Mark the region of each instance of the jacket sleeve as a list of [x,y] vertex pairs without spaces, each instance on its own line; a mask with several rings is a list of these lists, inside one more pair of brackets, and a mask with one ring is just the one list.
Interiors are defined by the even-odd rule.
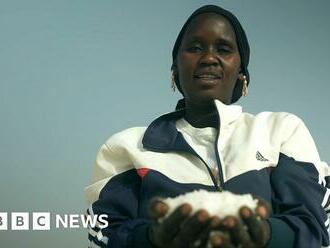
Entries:
[[138,217],[139,203],[139,193],[141,180],[133,166],[131,159],[125,148],[122,144],[125,143],[117,135],[113,135],[101,148],[97,156],[92,177],[92,184],[85,188],[86,197],[89,204],[86,217],[95,218],[95,216],[106,215],[107,225],[101,226],[99,221],[93,226],[89,225],[88,231],[89,247],[109,247],[113,248],[122,247],[151,247],[147,235],[149,220]]
[[[283,136],[278,164],[271,174],[271,183],[274,191],[273,202],[274,215],[270,219],[272,230],[272,237],[269,247],[276,247],[276,243],[283,242],[286,237],[288,243],[294,243],[294,247],[307,247],[314,248],[329,245],[329,233],[328,235],[330,202],[329,198],[330,192],[327,183],[329,176],[329,168],[327,164],[321,161],[314,142],[308,130],[301,119],[293,115],[289,115],[286,120],[285,129]],[[289,232],[292,234],[290,238]]]

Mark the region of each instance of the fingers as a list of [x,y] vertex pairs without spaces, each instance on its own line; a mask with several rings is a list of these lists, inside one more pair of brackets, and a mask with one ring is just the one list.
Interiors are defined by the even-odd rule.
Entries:
[[165,239],[165,240],[172,239],[178,232],[181,227],[181,225],[189,216],[192,210],[192,208],[190,204],[184,204],[180,206],[172,213],[172,214],[165,219],[161,225],[161,230]]
[[220,225],[221,221],[219,217],[217,216],[213,216],[209,218],[206,225],[201,231],[199,234],[195,236],[195,239],[193,243],[191,243],[191,247],[198,248],[205,248],[207,243],[209,242],[209,237],[211,230],[213,230]]
[[[183,204],[176,209],[168,216],[161,221],[154,224],[151,228],[150,234],[152,242],[155,244],[167,244],[172,243],[171,247],[187,247],[190,245],[194,244],[194,247],[204,247],[210,230],[208,227],[212,223],[214,226],[219,224],[220,221],[218,217],[211,218],[206,210],[200,210],[191,217],[192,208],[190,204]],[[160,199],[152,200],[150,207],[150,214],[154,219],[158,220],[168,214],[169,206]]]
[[253,197],[258,200],[256,211],[257,215],[264,219],[268,218],[269,214],[271,211],[271,205],[266,201],[260,197],[255,195]]
[[240,210],[240,214],[243,221],[247,227],[247,228],[252,240],[257,243],[259,239],[263,236],[263,229],[261,225],[260,219],[247,207],[242,207]]
[[250,208],[246,207],[242,207],[240,210],[240,215],[243,221],[243,222],[246,226],[252,242],[259,246],[265,245],[267,242],[270,236],[270,229],[268,223],[264,220],[268,214],[265,207],[261,205],[259,210],[257,207],[256,214],[254,214]]
[[253,241],[252,241],[249,233],[247,229],[242,222],[237,219],[236,217],[232,216],[228,216],[226,217],[225,217],[221,224],[224,230],[229,232],[231,238],[231,242],[236,246],[240,245],[243,247],[250,247]]
[[168,243],[172,242],[175,237],[179,231],[183,222],[188,218],[192,210],[192,207],[188,204],[183,204],[176,209],[165,219],[161,223],[157,224],[153,227],[153,234],[155,242],[159,244]]
[[200,210],[197,212],[192,216],[187,219],[186,220],[181,226],[180,230],[178,234],[174,240],[174,245],[177,247],[187,247],[189,243],[190,244],[194,243],[194,241],[199,240],[200,240],[200,235],[207,226],[209,222],[209,217],[210,219],[208,212],[205,210]]
[[156,219],[161,218],[165,216],[169,209],[168,205],[159,199],[154,199],[156,200],[151,201],[150,208],[150,215],[151,217]]
[[263,219],[267,219],[269,215],[270,209],[270,208],[269,204],[263,201],[260,201],[259,200],[258,205],[256,209],[256,215],[261,217]]
[[[228,216],[224,218],[221,222],[220,226],[218,227],[221,231],[230,235],[230,241],[232,245],[246,248],[249,247],[261,247],[265,245],[268,241],[270,237],[270,228],[268,223],[265,219],[267,218],[269,213],[266,205],[262,204],[259,204],[256,209],[255,214],[251,209],[247,207],[242,207],[239,212],[242,221],[237,218],[233,216]],[[212,241],[214,247],[224,247],[224,245],[215,244],[216,242],[219,243],[219,240],[226,243],[226,247],[231,244],[222,237],[216,236]]]
[[227,233],[219,231],[214,231],[210,233],[209,242],[208,248],[210,246],[213,248],[232,248],[236,247],[231,243],[230,237]]

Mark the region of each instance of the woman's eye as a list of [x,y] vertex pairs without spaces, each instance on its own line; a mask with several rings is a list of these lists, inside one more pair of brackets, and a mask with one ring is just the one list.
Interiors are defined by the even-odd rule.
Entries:
[[231,52],[231,49],[230,48],[225,46],[220,46],[222,47],[218,47],[218,52],[221,53],[226,53],[224,54],[229,53]]
[[198,52],[202,50],[202,47],[199,45],[193,45],[189,47],[188,50],[189,51],[194,52]]

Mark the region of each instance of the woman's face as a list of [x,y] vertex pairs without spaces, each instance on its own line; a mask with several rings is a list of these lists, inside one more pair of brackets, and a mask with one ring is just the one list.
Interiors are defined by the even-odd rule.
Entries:
[[215,98],[226,104],[230,104],[234,87],[240,71],[240,66],[241,62],[234,31],[229,21],[222,16],[214,13],[204,13],[194,18],[190,23],[183,37],[180,48],[178,52],[176,64],[174,72],[179,80],[186,102],[195,105],[209,105]]

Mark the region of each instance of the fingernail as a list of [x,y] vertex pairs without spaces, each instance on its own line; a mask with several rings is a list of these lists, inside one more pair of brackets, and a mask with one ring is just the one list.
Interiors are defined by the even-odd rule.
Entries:
[[247,218],[251,216],[252,212],[248,207],[242,207],[240,210],[240,214],[243,218]]
[[216,216],[212,218],[211,223],[212,224],[210,224],[212,228],[219,226],[221,222],[220,218],[219,218]]
[[233,228],[236,224],[237,222],[235,218],[233,217],[226,217],[223,222],[224,225],[228,228]]
[[197,216],[198,221],[201,222],[205,222],[209,217],[209,216],[208,212],[204,210],[200,210],[200,211]]
[[168,208],[167,204],[161,203],[159,203],[158,206],[160,211],[163,212],[167,212]]
[[160,217],[164,216],[167,212],[168,211],[168,207],[167,204],[166,204],[162,202],[157,202],[155,205],[155,210],[156,214]]
[[258,206],[256,209],[257,216],[258,214],[260,217],[265,219],[266,217],[267,219],[268,213],[267,209],[263,206]]
[[185,204],[180,208],[182,209],[180,209],[182,214],[185,215],[189,215],[192,210],[192,208],[189,204]]

